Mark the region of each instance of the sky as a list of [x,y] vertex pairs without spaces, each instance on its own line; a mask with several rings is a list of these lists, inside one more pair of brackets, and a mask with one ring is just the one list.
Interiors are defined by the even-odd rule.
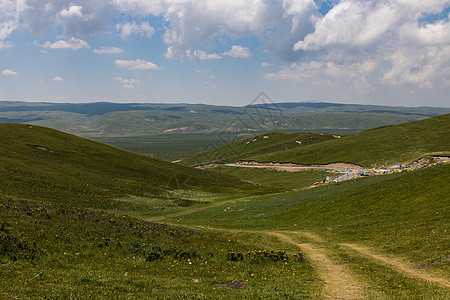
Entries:
[[450,107],[450,0],[444,0],[238,0],[0,0],[0,101],[99,102],[197,103],[240,106],[250,103],[261,92],[265,92],[274,102],[297,102],[312,101],[405,106],[433,106]]

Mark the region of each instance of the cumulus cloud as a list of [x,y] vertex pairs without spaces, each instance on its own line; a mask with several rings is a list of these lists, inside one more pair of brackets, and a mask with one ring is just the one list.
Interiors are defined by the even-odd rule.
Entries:
[[123,39],[125,39],[131,35],[139,35],[150,39],[156,30],[151,26],[150,26],[148,22],[143,22],[139,24],[138,24],[134,22],[126,22],[128,23],[121,24],[117,24],[116,27]]
[[11,33],[15,31],[19,26],[20,19],[19,18],[19,11],[23,5],[20,3],[16,3],[16,1],[6,0],[2,0],[4,1],[0,1],[0,41],[7,39]]
[[386,31],[392,27],[396,20],[396,11],[391,7],[384,5],[383,1],[377,2],[371,2],[353,1],[343,1],[334,6],[324,17],[317,20],[315,26],[315,31],[307,35],[304,39],[297,42],[294,46],[294,50],[320,50],[321,48],[333,46],[364,46],[375,42],[383,36]]
[[[333,7],[327,12],[322,14],[318,9],[323,0],[282,0],[278,1],[230,0],[158,0],[148,1],[126,0],[46,0],[26,1],[0,0],[0,49],[10,47],[4,41],[18,28],[27,29],[33,34],[53,32],[62,39],[54,43],[46,42],[42,47],[52,49],[74,49],[89,48],[86,37],[102,31],[113,31],[125,39],[133,35],[150,38],[160,31],[167,48],[165,57],[170,59],[193,60],[208,60],[219,59],[225,56],[244,58],[251,57],[251,49],[237,45],[238,41],[249,38],[258,41],[262,50],[288,62],[289,66],[265,77],[269,79],[311,80],[298,73],[302,70],[310,71],[326,84],[340,78],[330,75],[333,70],[343,72],[349,84],[357,82],[362,87],[364,82],[371,86],[384,85],[403,85],[412,84],[425,87],[448,81],[448,69],[450,38],[449,16],[442,16],[449,6],[448,0],[333,0],[325,0]],[[115,63],[120,67],[132,69],[161,69],[153,63],[139,60],[119,61]],[[163,21],[157,32],[145,19],[150,16],[159,16]],[[365,75],[355,68],[369,62],[376,62],[376,67]],[[96,53],[119,53],[118,49],[112,47],[92,50]],[[232,44],[230,51],[219,50]],[[120,19],[119,24],[113,24],[117,15]],[[270,65],[263,63],[262,68]]]
[[18,74],[18,73],[12,70],[8,69],[4,69],[1,73],[2,75],[9,76],[14,76]]
[[[385,86],[415,85],[424,88],[430,88],[445,81],[450,71],[449,67],[450,55],[448,51],[450,44],[450,27],[448,18],[437,20],[429,19],[430,15],[440,13],[449,5],[448,1],[439,0],[425,1],[387,0],[379,1],[343,0],[333,6],[327,14],[316,19],[313,31],[295,43],[293,49],[305,56],[304,63],[291,65],[282,69],[278,72],[266,74],[265,79],[281,79],[301,81],[308,81],[313,84],[318,83],[326,85],[338,82],[348,86],[353,86],[355,90],[364,91]],[[376,61],[376,67],[370,73],[370,77],[354,67],[365,61]],[[334,77],[329,74],[337,65],[342,77]]]
[[99,49],[94,49],[93,52],[97,54],[119,54],[123,53],[123,50],[121,48],[115,47],[103,47]]
[[120,68],[125,68],[133,70],[162,70],[162,68],[153,63],[152,62],[139,59],[135,59],[137,60],[115,60],[115,64]]
[[107,29],[111,21],[111,16],[114,10],[112,4],[106,0],[89,1],[89,0],[38,0],[34,1],[19,1],[25,3],[19,14],[22,21],[22,25],[35,35],[49,30],[56,31],[61,27],[65,37],[73,37],[84,38],[89,36],[94,33],[103,31]]
[[9,37],[10,35],[18,26],[17,22],[13,21],[6,21],[2,23],[0,23],[0,40],[3,40]]
[[213,51],[215,41],[222,36],[228,36],[234,39],[245,37],[257,37],[266,49],[287,60],[292,60],[299,55],[291,49],[294,43],[313,30],[311,15],[318,15],[316,3],[312,0],[298,1],[293,0],[273,1],[254,1],[250,0],[240,1],[227,0],[223,1],[208,0],[204,1],[188,0],[184,1],[164,0],[151,1],[113,0],[112,2],[120,11],[130,14],[135,14],[143,16],[152,15],[162,16],[167,23],[164,36],[164,40],[168,47],[166,57],[186,60],[197,59],[217,59],[221,56]]
[[59,76],[55,76],[57,77],[52,78],[52,81],[60,81],[61,82],[65,80],[61,77]]
[[423,48],[413,49],[409,47],[407,48],[401,48],[394,52],[389,57],[385,58],[391,62],[391,67],[389,71],[385,73],[382,79],[385,84],[393,86],[397,86],[407,84],[414,84],[424,88],[432,88],[436,83],[440,83],[441,80],[445,81],[450,79],[450,45],[443,47],[434,46]]
[[82,7],[77,5],[73,5],[66,9],[61,10],[60,15],[62,17],[71,17],[73,16],[82,18],[83,16],[82,11]]
[[273,65],[272,63],[264,62],[262,62],[261,65],[261,67],[265,67],[263,68],[268,67],[269,67]]
[[233,45],[231,48],[231,50],[223,53],[224,56],[230,56],[234,58],[248,58],[252,56],[250,49],[246,47],[244,47],[237,45]]
[[144,84],[141,81],[133,78],[129,79],[120,77],[114,77],[113,80],[115,80],[119,81],[123,83],[123,87],[127,89],[132,89],[136,87],[136,85]]
[[67,49],[78,50],[84,48],[90,48],[89,44],[86,41],[74,38],[70,38],[69,40],[60,40],[53,43],[49,41],[48,41],[41,45],[41,47],[51,49]]
[[405,24],[400,28],[399,33],[400,39],[406,43],[409,43],[416,46],[422,46],[443,45],[450,44],[450,21],[441,20],[433,24],[427,24],[421,25],[417,23],[410,22]]

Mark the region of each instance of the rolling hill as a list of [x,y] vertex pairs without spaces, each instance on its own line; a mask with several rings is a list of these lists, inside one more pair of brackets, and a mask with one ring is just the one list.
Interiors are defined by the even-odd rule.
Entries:
[[[307,134],[302,138],[297,139],[303,143],[296,143],[290,138],[294,135],[277,134],[282,139],[263,139],[259,136],[242,141],[204,153],[183,161],[187,165],[205,164],[215,162],[234,162],[240,160],[264,162],[287,162],[301,164],[324,164],[336,162],[345,162],[357,164],[364,166],[386,166],[398,163],[408,163],[418,159],[427,154],[447,155],[450,151],[450,114],[444,115],[396,125],[384,126],[350,135],[342,136],[323,135],[318,139],[311,134]],[[284,143],[291,146],[283,149],[278,147]],[[230,149],[236,150],[230,155]],[[248,140],[253,143],[247,144]]]
[[[219,175],[154,159],[90,140],[44,127],[20,124],[0,124],[0,194],[12,197],[59,203],[101,209],[130,209],[136,205],[129,197],[140,197],[144,199],[166,199],[174,198],[185,205],[196,204],[195,198],[190,204],[177,195],[182,191],[195,191],[199,193],[248,194],[263,192],[262,188],[243,182],[236,177]],[[124,197],[128,197],[126,201],[118,201]]]

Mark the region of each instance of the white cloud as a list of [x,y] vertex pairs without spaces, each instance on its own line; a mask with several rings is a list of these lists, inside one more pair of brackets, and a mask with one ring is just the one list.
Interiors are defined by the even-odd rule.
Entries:
[[417,23],[410,22],[403,25],[400,29],[399,33],[400,39],[406,43],[410,43],[416,46],[422,46],[443,45],[450,44],[450,21],[441,20],[433,24],[425,24],[421,26]]
[[7,21],[0,23],[0,40],[3,40],[9,37],[12,32],[18,28],[18,25],[16,21],[8,20],[10,21]]
[[83,17],[82,11],[82,7],[77,5],[73,5],[66,9],[61,10],[60,15],[63,17],[70,17],[74,16],[79,17]]
[[8,69],[4,69],[1,73],[2,75],[9,76],[14,76],[18,74],[18,73],[12,70]]
[[114,77],[113,80],[115,80],[119,81],[123,83],[123,87],[127,89],[132,89],[136,87],[136,85],[144,84],[141,81],[133,78],[129,79],[124,78],[120,77]]
[[179,58],[187,60],[205,60],[220,59],[223,57],[219,54],[215,53],[208,53],[204,51],[197,49],[194,50],[190,49],[185,50],[183,53],[180,53],[180,49],[178,49],[170,46],[165,54],[165,57],[171,59],[179,59]]
[[139,59],[135,59],[137,60],[115,60],[115,64],[119,67],[121,68],[125,68],[133,70],[162,70],[162,68],[153,63],[152,62]]
[[40,46],[44,48],[55,49],[67,49],[78,50],[84,48],[90,48],[89,44],[86,41],[74,38],[70,38],[69,40],[60,40],[53,43],[52,44],[49,40]]
[[38,34],[49,31],[58,32],[62,31],[64,37],[70,37],[85,38],[94,33],[105,31],[109,26],[114,9],[111,3],[106,0],[88,1],[90,0],[77,0],[67,1],[54,0],[24,1],[16,1],[24,4],[17,13],[22,26],[34,34]]
[[300,56],[291,49],[294,43],[301,39],[313,29],[311,15],[318,14],[314,0],[306,0],[301,2],[292,0],[274,1],[255,1],[251,0],[237,1],[230,0],[222,1],[208,0],[204,1],[188,0],[183,1],[171,0],[140,1],[130,0],[113,0],[114,4],[121,12],[141,16],[155,15],[164,17],[167,25],[165,29],[164,42],[169,46],[165,57],[186,60],[218,59],[222,56],[215,53],[214,48],[217,39],[225,35],[234,39],[250,37],[257,37],[262,43],[264,48],[287,60],[292,60]]
[[52,78],[52,81],[63,81],[65,80],[61,77],[59,76],[55,76],[57,77]]
[[[249,39],[257,40],[262,51],[269,53],[293,64],[277,72],[269,73],[265,78],[308,81],[318,84],[331,84],[338,83],[370,87],[410,85],[428,87],[446,84],[450,79],[448,51],[450,44],[450,31],[449,16],[441,16],[449,6],[449,0],[302,0],[263,1],[245,0],[203,0],[158,0],[148,1],[126,0],[100,0],[96,1],[82,0],[45,0],[29,1],[0,0],[0,50],[12,46],[5,40],[18,28],[28,30],[33,34],[57,32],[61,40],[53,43],[47,42],[41,47],[51,49],[74,49],[89,48],[87,36],[116,29],[123,38],[138,35],[149,38],[160,32],[167,49],[165,58],[188,60],[206,60],[219,59],[225,56],[248,58],[254,50],[237,45],[238,41]],[[132,69],[162,69],[153,63],[142,60],[117,60],[116,66]],[[157,16],[164,21],[156,30],[146,21],[148,16]],[[319,5],[324,1],[334,6],[324,16],[319,12]],[[374,70],[365,73],[354,68],[364,67],[366,62],[375,62]],[[104,48],[92,50],[96,53],[119,53],[119,48]],[[122,21],[118,24],[113,24],[119,14]],[[217,50],[233,45],[229,51]],[[308,75],[302,75],[299,71],[312,72]],[[434,14],[440,16],[441,20],[435,20]],[[260,67],[270,66],[264,61]],[[332,74],[342,74],[341,78]]]
[[246,47],[243,47],[239,45],[233,45],[231,48],[231,50],[223,53],[224,56],[230,56],[234,58],[248,58],[252,56],[250,49]]
[[13,48],[13,45],[8,41],[6,42],[0,41],[0,50],[4,49]]
[[139,24],[138,24],[134,22],[126,22],[128,23],[121,24],[117,24],[116,26],[116,30],[120,31],[121,33],[122,38],[125,39],[131,35],[136,34],[149,39],[151,38],[155,31],[155,29],[151,26],[150,26],[148,22],[143,22]]
[[273,65],[272,63],[264,62],[262,62],[261,65],[261,67],[269,67]]
[[325,47],[336,46],[365,46],[375,42],[381,38],[392,26],[396,22],[397,14],[393,7],[387,6],[384,1],[376,2],[366,2],[350,0],[344,0],[333,7],[323,18],[317,19],[314,32],[307,35],[304,39],[297,42],[294,46],[294,50],[302,50],[306,51],[313,50],[319,50]]
[[450,77],[450,44],[444,47],[432,46],[429,47],[414,49],[410,47],[401,48],[385,59],[391,62],[391,68],[383,76],[382,80],[386,85],[395,86],[409,84],[413,84],[423,88],[431,88],[436,84],[445,83]]
[[93,52],[97,54],[119,54],[123,53],[123,50],[121,48],[115,47],[103,47],[99,49],[94,49]]

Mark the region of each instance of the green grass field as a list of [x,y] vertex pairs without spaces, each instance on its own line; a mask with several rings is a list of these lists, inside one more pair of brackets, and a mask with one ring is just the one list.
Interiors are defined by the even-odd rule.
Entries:
[[222,197],[232,196],[239,197],[259,193],[270,192],[270,188],[261,187],[243,182],[235,177],[190,168],[157,160],[103,144],[50,129],[36,126],[29,127],[21,124],[0,124],[0,140],[2,144],[0,151],[0,193],[9,196],[92,208],[131,211],[136,210],[140,212],[153,210],[153,206],[142,203],[134,203],[118,200],[127,197],[137,197],[153,199],[172,199],[168,205],[175,208],[172,201],[177,201],[188,206],[195,203],[195,200],[178,198],[174,190],[201,191],[218,194]]
[[[204,171],[158,160],[46,128],[16,124],[1,124],[0,130],[0,298],[99,299],[123,298],[196,299],[447,299],[450,292],[450,207],[449,164],[411,172],[368,177],[306,189],[321,178],[321,171],[282,172],[269,169],[250,169],[219,166]],[[410,142],[396,152],[392,152],[393,146],[385,145],[385,160],[402,149],[417,149],[421,151],[449,151],[447,142],[434,142],[446,130],[448,115],[415,123],[377,129],[353,137],[354,147],[364,147],[365,134],[390,141],[406,136]],[[329,139],[315,143],[313,138],[305,148],[340,142],[353,136],[338,138],[317,134],[317,139]],[[276,135],[280,140],[272,149],[282,146],[285,136],[296,140],[300,137],[285,133]],[[416,130],[414,138],[404,134]],[[430,144],[418,146],[418,139]],[[257,153],[260,148],[256,147],[248,153]],[[425,134],[426,128],[435,130]]]
[[271,132],[251,137],[207,152],[199,154],[182,161],[182,164],[195,166],[205,164],[212,162],[234,162],[240,160],[247,160],[255,156],[297,148],[334,139],[332,134],[308,133]]
[[345,244],[355,244],[363,248],[368,247],[374,252],[394,262],[400,261],[408,270],[423,270],[423,274],[435,276],[449,285],[450,263],[450,224],[448,214],[450,189],[448,183],[450,165],[433,168],[400,175],[387,175],[360,179],[300,192],[288,193],[275,196],[263,196],[250,200],[219,206],[166,221],[191,226],[212,226],[226,230],[253,232],[278,232],[298,240],[299,247],[309,244],[324,252],[337,264],[343,264],[353,271],[348,271],[355,277],[362,277],[364,282],[371,282],[370,290],[380,292],[377,297],[385,299],[401,298],[426,299],[430,298],[445,299],[449,291],[446,287],[438,284],[428,284],[415,276],[411,276],[378,260],[346,247]]
[[322,170],[303,170],[298,172],[278,171],[273,169],[259,168],[228,167],[219,165],[219,166],[207,170],[209,170],[238,177],[246,180],[264,185],[279,187],[284,189],[293,190],[303,189],[309,187],[315,183],[321,181],[322,175]]
[[[219,298],[278,299],[317,298],[320,288],[317,275],[309,264],[295,261],[291,247],[267,239],[262,247],[257,235],[231,234],[218,235],[204,230],[194,230],[142,221],[123,215],[102,213],[55,204],[13,200],[5,197],[0,197],[0,298],[5,299],[17,298],[24,299],[46,298],[59,299],[109,299],[127,298],[136,299],[151,298],[166,299]],[[286,252],[280,260],[266,259],[254,254],[250,259],[231,261],[228,251],[244,253],[255,251],[269,251],[273,250]],[[236,280],[243,289],[233,289],[214,285],[229,284]]]

